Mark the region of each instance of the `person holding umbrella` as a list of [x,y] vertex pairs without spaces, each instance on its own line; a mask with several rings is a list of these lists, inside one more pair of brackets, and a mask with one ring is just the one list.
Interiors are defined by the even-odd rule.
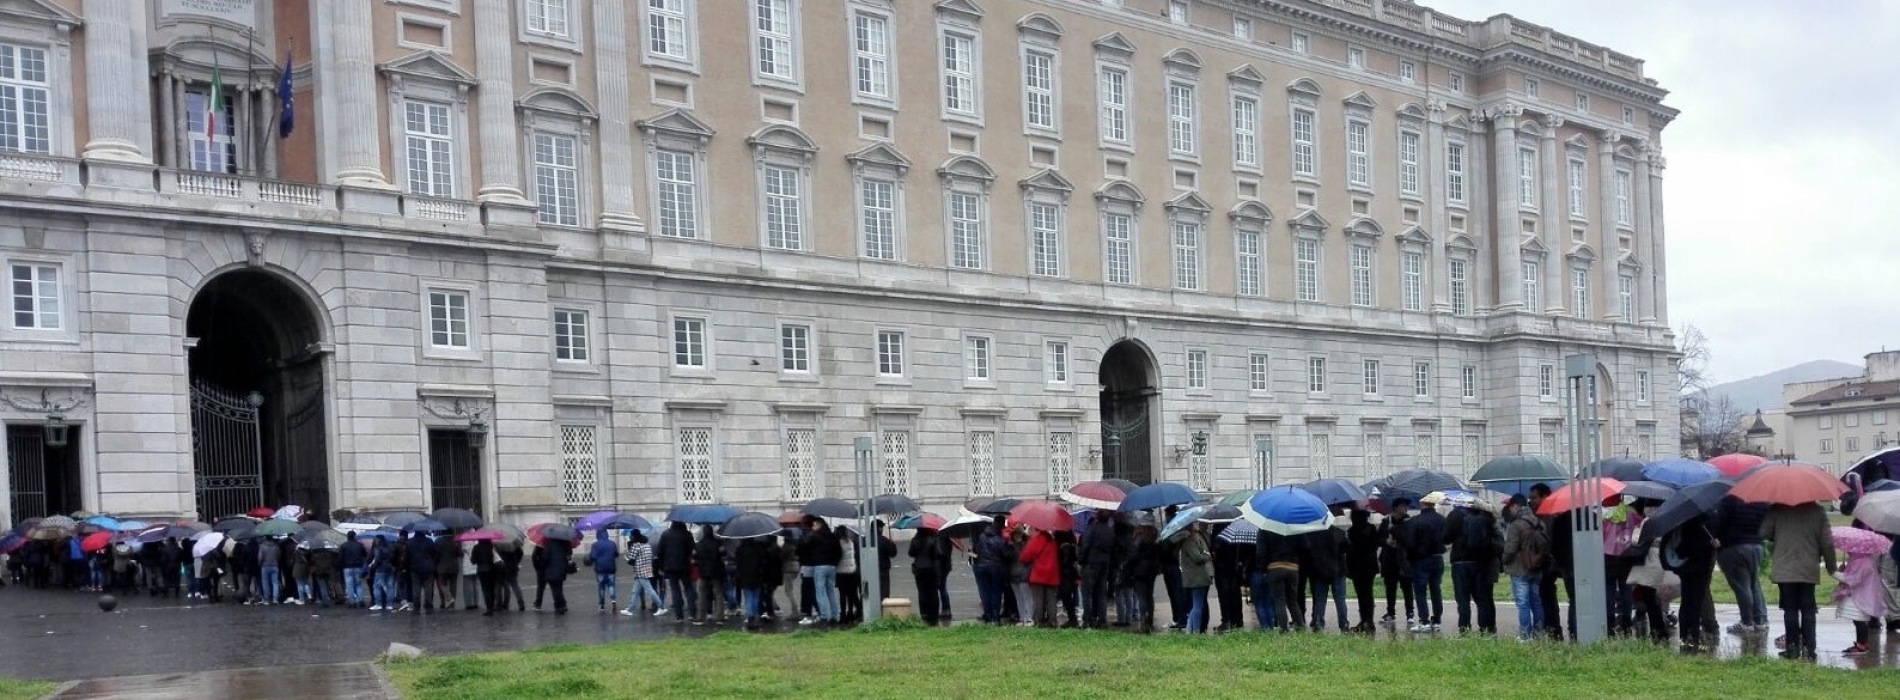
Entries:
[[1083,625],[1088,629],[1107,627],[1107,609],[1115,561],[1115,540],[1113,518],[1108,511],[1097,511],[1082,534],[1077,552],[1081,573]]
[[726,570],[724,549],[712,526],[703,524],[700,537],[695,546],[694,560],[698,578],[696,584],[697,596],[700,603],[699,616],[692,621],[694,625],[719,622],[719,611],[725,598],[725,578]]
[[1418,622],[1409,630],[1414,633],[1437,632],[1441,623],[1443,608],[1441,587],[1444,567],[1445,540],[1447,529],[1445,518],[1436,511],[1436,501],[1427,498],[1420,501],[1420,512],[1408,520],[1402,533],[1402,540],[1412,565],[1414,594],[1418,609]]
[[1386,610],[1381,620],[1382,626],[1395,628],[1398,624],[1395,591],[1402,594],[1405,614],[1404,623],[1406,629],[1415,624],[1414,589],[1412,582],[1411,560],[1404,547],[1402,537],[1404,523],[1409,519],[1411,502],[1408,498],[1399,497],[1392,500],[1389,506],[1391,512],[1378,527],[1380,577],[1384,580]]
[[1814,660],[1816,656],[1817,613],[1816,592],[1819,581],[1818,567],[1823,564],[1831,576],[1837,569],[1834,550],[1826,514],[1817,503],[1808,502],[1797,505],[1775,504],[1762,522],[1760,533],[1764,540],[1774,543],[1770,560],[1770,580],[1777,585],[1779,605],[1783,611],[1786,648],[1779,656],[1786,659]]
[[651,581],[654,574],[654,558],[653,551],[645,535],[637,530],[630,534],[625,556],[632,568],[629,601],[629,605],[619,613],[624,616],[634,616],[637,610],[644,611],[646,600],[651,599],[653,603],[652,609],[658,612],[665,609],[664,599],[654,588]]
[[677,623],[684,623],[688,617],[694,616],[697,609],[696,592],[690,579],[694,552],[694,541],[686,522],[673,521],[666,532],[662,534],[655,550],[655,558],[665,579],[671,598],[671,610]]
[[504,612],[512,599],[518,611],[525,612],[526,608],[525,597],[521,589],[518,578],[523,557],[522,544],[519,539],[508,541],[498,545],[497,583],[501,599],[500,607]]
[[436,605],[436,571],[438,556],[437,544],[427,534],[413,533],[408,539],[407,555],[413,595],[413,613],[418,615],[425,614]]
[[610,538],[607,530],[603,528],[596,531],[596,540],[588,551],[586,560],[593,567],[597,582],[597,602],[599,612],[606,614],[609,610],[609,604],[617,608],[617,571],[619,556],[619,548]]
[[1189,634],[1205,633],[1207,625],[1207,592],[1213,581],[1212,558],[1202,524],[1195,520],[1178,539],[1178,561],[1181,571],[1182,588],[1186,591],[1190,602],[1190,608],[1187,619]]
[[1003,536],[1004,516],[997,516],[975,539],[974,546],[975,561],[972,569],[976,582],[981,606],[981,621],[986,624],[999,624],[1002,620],[1003,589],[1007,584],[1010,555],[1009,546]]
[[[498,606],[497,573],[498,565],[495,546],[493,540],[484,538],[476,541],[469,549],[469,558],[476,570],[484,607],[483,616],[493,616]],[[353,533],[349,536],[354,539]]]
[[1889,613],[1887,588],[1879,572],[1893,544],[1883,536],[1871,530],[1838,526],[1831,529],[1834,545],[1848,554],[1848,562],[1833,576],[1840,582],[1832,594],[1832,600],[1838,604],[1840,616],[1851,621],[1855,630],[1855,644],[1841,652],[1845,657],[1858,657],[1868,653],[1873,633],[1878,630]]
[[573,548],[572,542],[566,539],[545,538],[541,549],[546,551],[545,565],[541,567],[541,576],[546,585],[551,591],[556,614],[566,614],[568,607],[564,589],[565,579],[569,575]]
[[[912,573],[917,583],[919,614],[927,625],[935,626],[940,623],[941,598],[939,593],[942,581],[941,571],[948,566],[949,545],[934,529],[919,527],[909,546],[908,553],[912,560],[911,565]],[[1054,549],[1050,547],[1050,556],[1053,561]]]
[[1740,611],[1741,621],[1727,629],[1732,634],[1764,633],[1768,630],[1766,600],[1758,577],[1764,552],[1761,525],[1771,507],[1764,503],[1747,503],[1737,498],[1724,497],[1710,525],[1721,545],[1716,555],[1716,563],[1734,594]]
[[[1061,583],[1060,557],[1054,537],[1046,531],[1036,529],[1021,547],[1018,558],[1027,568],[1031,621],[1036,627],[1054,628],[1059,601],[1058,590]],[[913,541],[913,557],[917,546]]]
[[800,560],[811,568],[817,618],[809,622],[826,628],[839,622],[840,608],[837,584],[837,567],[843,556],[843,549],[836,534],[823,519],[817,516],[808,515],[802,520],[808,535],[804,538],[808,545],[806,558]]

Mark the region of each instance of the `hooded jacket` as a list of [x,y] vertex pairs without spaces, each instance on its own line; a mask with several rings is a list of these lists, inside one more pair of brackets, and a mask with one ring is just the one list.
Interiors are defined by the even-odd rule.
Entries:
[[1028,567],[1027,582],[1033,585],[1048,586],[1057,586],[1061,585],[1060,556],[1055,542],[1052,536],[1045,532],[1038,531],[1030,537],[1019,555],[1019,560]]
[[675,522],[662,534],[655,550],[656,562],[663,573],[670,578],[687,576],[692,569],[694,550],[693,538],[685,523]]

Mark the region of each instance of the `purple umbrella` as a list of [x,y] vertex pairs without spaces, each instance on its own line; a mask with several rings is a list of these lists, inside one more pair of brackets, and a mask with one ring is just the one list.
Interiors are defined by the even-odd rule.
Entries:
[[574,524],[576,530],[584,532],[598,530],[603,524],[619,515],[618,511],[610,510],[598,510],[583,517]]

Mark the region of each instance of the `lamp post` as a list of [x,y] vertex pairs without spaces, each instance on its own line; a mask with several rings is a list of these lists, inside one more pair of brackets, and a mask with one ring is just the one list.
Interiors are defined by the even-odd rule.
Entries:
[[1603,550],[1599,506],[1604,497],[1601,491],[1598,438],[1599,422],[1596,384],[1598,363],[1593,354],[1584,353],[1565,357],[1566,387],[1569,397],[1565,409],[1573,437],[1572,455],[1579,478],[1590,479],[1577,497],[1569,515],[1572,524],[1573,580],[1569,583],[1576,621],[1573,637],[1579,644],[1592,644],[1607,637],[1608,631]]
[[876,495],[878,480],[873,472],[873,457],[877,442],[873,436],[861,436],[854,439],[854,472],[859,504],[860,522],[866,527],[858,549],[859,572],[864,587],[861,596],[864,622],[869,623],[880,618],[882,607],[882,593],[880,546],[882,536],[874,526],[876,515],[872,502]]

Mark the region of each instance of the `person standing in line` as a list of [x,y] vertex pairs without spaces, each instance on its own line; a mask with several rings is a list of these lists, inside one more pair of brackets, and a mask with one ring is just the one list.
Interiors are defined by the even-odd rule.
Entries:
[[536,591],[537,591],[534,607],[537,611],[542,609],[545,599],[544,595],[548,587],[548,583],[545,574],[548,564],[548,549],[544,546],[536,546],[530,558],[530,564],[534,574]]
[[[1034,607],[1035,602],[1029,581],[1031,566],[1021,558],[1022,552],[1029,542],[1029,536],[1023,526],[1019,525],[1007,531],[1004,536],[1010,547],[1010,588],[1014,591],[1018,606],[1017,625],[1025,627],[1033,627],[1038,619]],[[1004,516],[997,516],[1000,522]]]
[[1420,512],[1407,520],[1403,538],[1412,565],[1414,594],[1418,609],[1419,621],[1409,631],[1416,633],[1429,633],[1438,631],[1442,622],[1443,603],[1442,598],[1446,525],[1445,518],[1436,511],[1436,501],[1422,498]]
[[1207,528],[1204,534],[1209,544],[1214,574],[1213,594],[1219,607],[1221,623],[1213,630],[1220,632],[1243,629],[1245,621],[1241,591],[1245,576],[1241,545],[1221,540],[1218,536],[1229,524],[1221,524]]
[[630,534],[626,552],[626,558],[631,567],[631,579],[629,604],[619,612],[624,616],[634,616],[639,611],[647,611],[646,602],[651,598],[653,611],[665,610],[664,598],[653,587],[651,580],[654,574],[654,558],[652,549],[643,533],[636,531]]
[[1746,503],[1734,497],[1726,497],[1719,506],[1711,527],[1721,545],[1715,556],[1717,565],[1734,594],[1741,620],[1727,629],[1728,633],[1740,635],[1765,633],[1768,629],[1766,601],[1758,576],[1764,554],[1760,528],[1770,509],[1766,503]]
[[1304,628],[1304,598],[1300,584],[1301,573],[1300,562],[1306,558],[1305,551],[1307,540],[1302,536],[1289,536],[1263,530],[1258,533],[1255,545],[1255,565],[1265,572],[1265,580],[1272,611],[1270,616],[1271,624],[1281,632],[1297,631]]
[[1382,627],[1395,628],[1401,619],[1397,615],[1395,591],[1401,595],[1404,605],[1403,625],[1408,630],[1415,622],[1413,574],[1410,568],[1410,556],[1406,553],[1401,537],[1404,523],[1409,519],[1411,500],[1402,497],[1393,499],[1389,507],[1391,512],[1378,527],[1380,575],[1384,582],[1386,610],[1381,620]]
[[789,528],[781,534],[779,544],[780,579],[775,585],[775,589],[783,594],[785,604],[780,608],[776,596],[770,603],[783,619],[803,621],[799,618],[802,588],[801,566],[799,562],[799,541]]
[[802,527],[802,522],[794,549],[799,560],[798,575],[798,598],[800,619],[798,624],[802,626],[814,625],[818,620],[816,591],[813,578],[814,541],[809,530]]
[[1482,507],[1475,505],[1471,507],[1455,508],[1445,520],[1444,542],[1448,546],[1451,564],[1454,597],[1459,615],[1458,630],[1462,635],[1473,629],[1475,607],[1476,630],[1481,634],[1495,633],[1496,621],[1495,601],[1492,594],[1497,576],[1497,563],[1502,542],[1502,535],[1494,516]]
[[1115,541],[1113,526],[1114,515],[1108,511],[1097,510],[1085,529],[1079,541],[1077,557],[1080,568],[1081,598],[1083,615],[1082,626],[1088,628],[1107,627],[1107,612],[1112,587]]
[[1195,521],[1189,525],[1184,535],[1178,538],[1178,563],[1181,570],[1181,585],[1189,597],[1188,632],[1194,635],[1207,632],[1207,593],[1214,576],[1212,558],[1202,523]]
[[[1566,624],[1571,638],[1575,638],[1576,624],[1576,592],[1574,575],[1573,516],[1571,511],[1563,511],[1556,514],[1542,517],[1551,541],[1551,558],[1539,585],[1539,598],[1544,610],[1545,632],[1550,639],[1560,641],[1564,639]],[[1533,513],[1537,512],[1542,501],[1551,495],[1551,488],[1543,482],[1531,485],[1529,502]],[[1570,603],[1568,610],[1564,610],[1558,597],[1558,583],[1563,584],[1564,592]]]
[[589,550],[585,560],[591,565],[596,576],[598,611],[604,614],[610,610],[610,606],[617,608],[617,574],[619,555],[619,548],[609,537],[608,531],[603,528],[596,531],[596,540]]
[[339,550],[339,562],[347,608],[361,608],[366,606],[365,599],[364,571],[368,556],[368,552],[358,538],[357,532],[346,533],[346,540]]
[[854,624],[863,620],[863,601],[862,578],[859,573],[858,562],[860,540],[856,532],[844,527],[833,527],[834,532],[839,533],[839,543],[841,555],[837,570],[837,583],[840,611],[839,621],[848,624]]
[[1059,604],[1059,588],[1061,584],[1060,555],[1056,541],[1050,533],[1037,530],[1029,535],[1017,558],[1026,566],[1026,580],[1029,590],[1031,622],[1035,627],[1055,628]]
[[370,580],[369,611],[377,612],[394,610],[395,600],[395,588],[392,573],[392,559],[394,548],[387,538],[375,537],[369,544],[369,552],[365,568]]
[[775,547],[770,538],[751,538],[740,541],[735,552],[736,567],[734,571],[737,584],[740,588],[745,618],[745,628],[749,631],[755,631],[761,628],[762,617],[766,612],[762,606],[769,601],[770,582],[779,579],[779,566],[770,550]]
[[452,609],[456,606],[461,563],[463,559],[460,543],[454,541],[451,536],[445,533],[434,538],[435,550],[435,581],[441,609]]
[[[1506,523],[1502,548],[1502,568],[1510,578],[1513,601],[1518,613],[1518,640],[1523,641],[1534,640],[1542,628],[1543,609],[1537,594],[1537,582],[1548,563],[1549,551],[1548,535],[1541,521],[1529,509],[1527,500],[1520,495],[1510,497],[1505,506],[1503,516]],[[1479,595],[1489,595],[1482,590]]]
[[724,596],[726,568],[722,544],[711,525],[702,525],[699,539],[695,546],[695,570],[699,576],[696,585],[699,606],[698,615],[692,620],[692,624],[718,623],[719,613]]
[[908,553],[911,559],[911,570],[916,582],[918,594],[917,601],[920,616],[927,625],[935,626],[941,622],[938,591],[942,580],[940,572],[949,556],[937,530],[920,527],[910,542]]
[[276,605],[280,599],[281,589],[281,549],[272,542],[267,541],[261,546],[255,547],[259,568],[259,582],[262,587],[260,603],[264,605]]
[[1710,587],[1715,567],[1716,554],[1719,546],[1708,525],[1708,516],[1699,516],[1690,520],[1672,533],[1668,539],[1670,545],[1665,555],[1680,578],[1682,597],[1679,634],[1684,652],[1712,651],[1718,641],[1719,627],[1713,634],[1708,631],[1705,617],[1710,599]]
[[[1350,524],[1346,532],[1348,542],[1347,547],[1346,572],[1351,582],[1359,613],[1359,624],[1352,627],[1353,631],[1368,635],[1372,634],[1377,602],[1374,593],[1374,581],[1380,571],[1378,528],[1370,522],[1370,511],[1355,506],[1350,512]],[[1345,621],[1343,612],[1341,618],[1342,626]]]
[[396,599],[398,604],[394,611],[413,610],[415,602],[414,583],[410,574],[411,568],[409,554],[412,534],[404,532],[394,544],[389,561],[390,574],[396,581]]
[[1008,546],[1003,538],[1004,516],[996,516],[975,539],[973,546],[975,561],[972,568],[978,591],[981,610],[980,620],[986,624],[999,624],[1002,620],[1002,592],[1008,581]]
[[1783,611],[1786,647],[1780,655],[1784,659],[1816,660],[1817,608],[1816,595],[1820,568],[1823,564],[1830,575],[1836,572],[1835,550],[1826,514],[1817,503],[1805,503],[1797,506],[1774,505],[1762,522],[1759,532],[1763,539],[1774,543],[1770,560],[1770,580],[1778,586],[1779,605]]
[[546,539],[545,547],[547,554],[546,564],[542,571],[542,576],[551,592],[556,614],[564,614],[569,610],[564,589],[565,579],[569,575],[572,564],[572,550],[573,544],[566,540],[556,539]]
[[[691,576],[695,542],[685,522],[672,522],[667,531],[663,533],[655,550],[655,558],[666,580],[671,599],[671,609],[676,623],[684,623],[688,618],[697,615],[697,597]],[[655,615],[661,616],[664,611]]]
[[[1337,619],[1337,627],[1343,633],[1350,627],[1345,596],[1347,575],[1346,562],[1349,537],[1338,523],[1331,527],[1302,535],[1307,541],[1306,556],[1301,565],[1301,570],[1308,582],[1313,600],[1310,618],[1310,629],[1316,633],[1324,631],[1328,596],[1332,598]],[[1335,517],[1339,515],[1335,507]]]
[[435,607],[437,550],[435,542],[426,535],[417,533],[409,538],[408,553],[409,572],[414,593],[413,614],[428,614],[431,609]]
[[499,562],[497,568],[498,586],[501,598],[499,609],[505,612],[512,600],[518,611],[526,612],[526,600],[519,583],[518,577],[523,557],[522,544],[518,539],[496,544]]
[[[1188,624],[1187,614],[1191,606],[1191,602],[1181,584],[1181,572],[1176,540],[1158,542],[1163,551],[1162,556],[1163,568],[1162,575],[1163,583],[1170,600],[1171,623],[1168,628],[1172,630],[1186,629]],[[1170,506],[1163,511],[1163,517],[1158,520],[1159,523],[1171,522],[1179,510],[1179,506]]]
[[840,615],[837,576],[838,565],[843,557],[842,547],[836,534],[821,517],[807,515],[804,519],[804,526],[807,532],[805,539],[810,543],[808,549],[810,570],[817,616],[810,624],[828,627],[838,623]]
[[1859,657],[1870,653],[1874,635],[1879,632],[1890,611],[1888,607],[1889,592],[1880,570],[1883,565],[1891,566],[1890,554],[1884,552],[1877,554],[1849,553],[1848,562],[1833,576],[1840,582],[1830,597],[1837,604],[1839,616],[1852,622],[1855,632],[1855,643],[1841,652],[1844,657]]
[[476,570],[480,588],[480,593],[483,603],[483,616],[493,616],[498,607],[502,607],[498,598],[498,566],[495,543],[489,540],[479,540],[469,548],[469,558]]
[[[291,574],[295,582],[296,588],[296,594],[289,602],[293,605],[302,605],[314,601],[310,554],[310,550],[299,547],[289,547]],[[282,538],[283,543],[290,546],[291,538]]]
[[1139,633],[1154,633],[1155,600],[1154,585],[1162,570],[1161,550],[1157,543],[1158,533],[1151,520],[1144,520],[1135,527],[1129,556],[1125,567],[1126,575],[1135,597],[1135,609],[1133,613],[1133,623]]

